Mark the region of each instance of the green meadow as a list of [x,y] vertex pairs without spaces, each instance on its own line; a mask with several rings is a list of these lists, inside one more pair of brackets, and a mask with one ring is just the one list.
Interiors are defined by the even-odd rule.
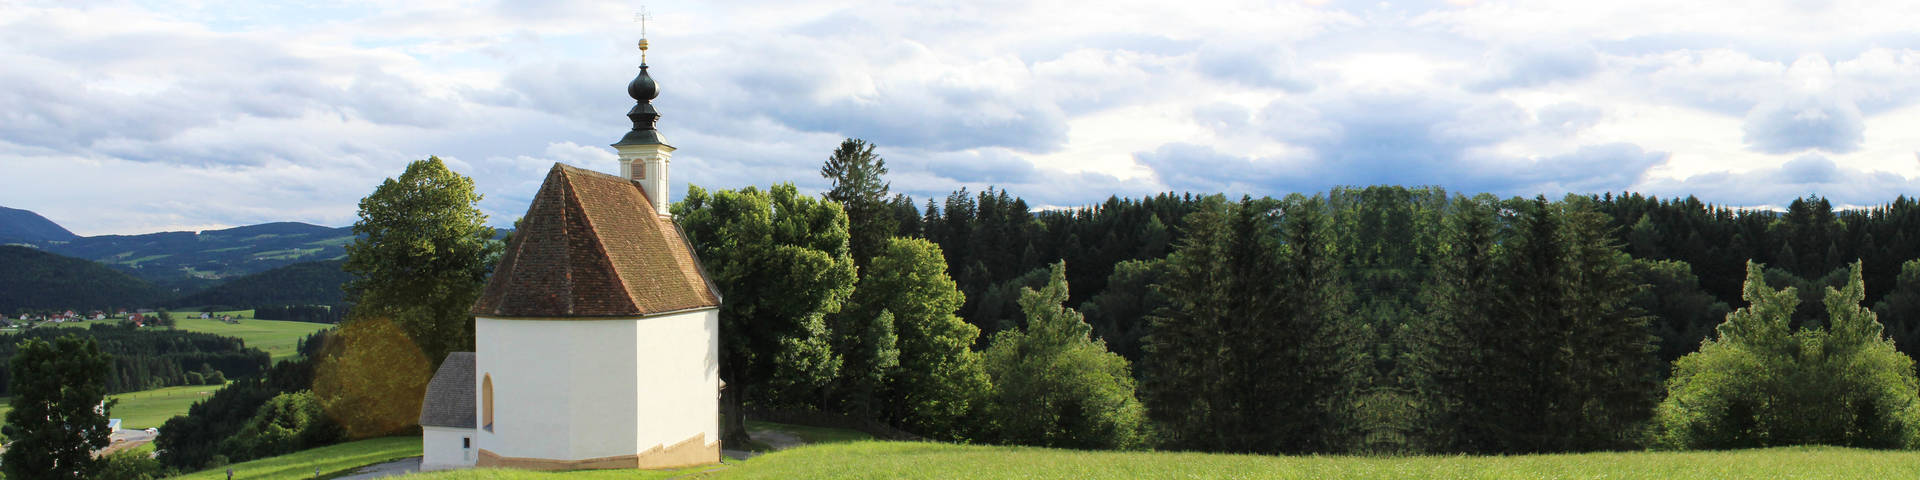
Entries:
[[[185,415],[191,404],[208,397],[221,386],[197,385],[172,387],[113,395],[107,398],[119,400],[111,411],[109,417],[122,419],[122,428],[129,429],[157,428],[167,420],[178,415]],[[9,398],[0,396],[0,416],[10,409]]]
[[[248,346],[266,351],[275,362],[297,356],[296,346],[299,340],[315,332],[328,328],[333,325],[316,323],[254,319],[252,310],[232,312],[215,312],[216,319],[198,319],[199,312],[179,312],[173,314],[176,321],[176,327],[183,330],[208,333],[239,338]],[[221,314],[243,314],[249,317],[232,324],[221,322],[216,317]]]

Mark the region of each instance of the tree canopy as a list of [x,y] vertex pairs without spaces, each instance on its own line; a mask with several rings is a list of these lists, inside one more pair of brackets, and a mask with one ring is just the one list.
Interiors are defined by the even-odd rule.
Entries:
[[22,342],[11,360],[11,408],[5,416],[10,442],[0,457],[0,469],[12,480],[91,479],[98,465],[91,452],[109,445],[108,413],[111,403],[103,404],[110,361],[94,339],[68,335],[49,342],[32,338]]
[[402,328],[433,365],[437,365],[449,352],[473,350],[474,330],[468,311],[481,293],[495,252],[501,247],[492,240],[495,230],[485,224],[487,216],[475,206],[482,196],[475,191],[473,180],[450,170],[437,156],[410,163],[398,178],[389,178],[359,202],[359,219],[352,229],[358,237],[346,247],[347,257],[342,269],[354,276],[344,287],[355,300],[354,316],[388,319]]

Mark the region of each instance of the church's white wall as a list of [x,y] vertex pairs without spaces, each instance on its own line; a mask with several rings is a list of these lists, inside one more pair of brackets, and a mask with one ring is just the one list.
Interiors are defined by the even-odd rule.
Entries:
[[638,346],[638,363],[643,366],[637,373],[639,392],[635,406],[641,417],[637,443],[644,449],[662,445],[671,446],[699,434],[705,434],[704,443],[718,442],[718,309],[707,309],[640,320],[635,342]]
[[[495,405],[494,431],[477,431],[476,446],[505,457],[576,460],[632,455],[663,444],[670,446],[704,432],[708,444],[718,439],[717,309],[707,309],[639,319],[512,319],[476,318],[476,389],[481,389],[491,375]],[[476,390],[476,409],[484,409],[484,393]],[[476,410],[477,425],[485,424]]]
[[475,429],[468,429],[432,426],[422,426],[423,434],[423,455],[421,465],[422,471],[464,468],[474,466],[477,456],[477,449],[464,447],[463,439],[474,437]]

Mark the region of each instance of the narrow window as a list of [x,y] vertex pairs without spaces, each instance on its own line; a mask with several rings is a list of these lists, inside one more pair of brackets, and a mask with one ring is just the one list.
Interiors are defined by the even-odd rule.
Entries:
[[463,449],[471,449],[471,437],[463,437]]
[[483,376],[481,397],[482,395],[482,424],[485,431],[493,432],[494,416],[494,402],[493,387],[490,374]]

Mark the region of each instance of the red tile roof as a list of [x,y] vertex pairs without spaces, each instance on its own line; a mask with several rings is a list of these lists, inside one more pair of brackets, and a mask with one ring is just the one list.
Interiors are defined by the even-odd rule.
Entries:
[[679,228],[670,219],[659,216],[637,181],[558,164],[551,169],[471,314],[492,317],[632,317],[719,306],[720,299]]

